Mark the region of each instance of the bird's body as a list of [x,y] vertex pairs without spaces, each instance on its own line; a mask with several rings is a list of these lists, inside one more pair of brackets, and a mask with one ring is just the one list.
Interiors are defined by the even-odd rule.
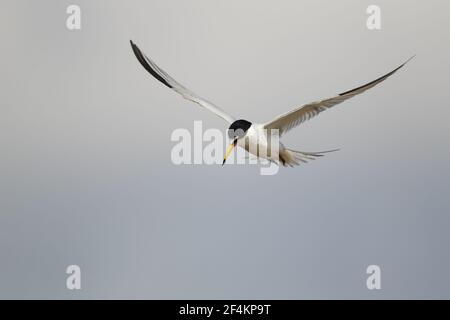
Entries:
[[[276,137],[280,137],[291,129],[297,126],[324,111],[373,87],[382,82],[392,75],[406,64],[411,58],[397,68],[381,77],[364,85],[342,93],[330,98],[306,104],[281,115],[266,123],[262,124],[254,123],[242,119],[238,120],[210,102],[200,97],[176,81],[160,68],[151,60],[131,41],[130,42],[133,50],[138,60],[145,69],[155,78],[187,99],[192,101],[214,113],[229,123],[228,135],[232,142],[228,148],[224,157],[223,164],[234,147],[239,146],[258,158],[262,158],[284,166],[294,166],[314,159],[334,150],[318,152],[306,152],[293,150],[285,147],[277,138],[274,143],[274,130],[276,133]],[[273,150],[274,147],[279,150]]]
[[[273,159],[272,152],[267,133],[264,129],[264,125],[260,124],[252,123],[246,133],[246,139],[238,139],[237,145],[258,158],[262,158],[270,161],[274,161],[277,159]],[[280,146],[282,145],[280,142]]]
[[[264,124],[253,123],[247,131],[244,139],[238,139],[237,145],[245,150],[250,154],[256,156],[254,157],[265,159],[272,162],[286,166],[293,166],[298,165],[302,162],[306,162],[321,156],[325,153],[331,152],[337,150],[332,150],[313,153],[309,152],[296,151],[285,147],[283,143],[277,139],[273,142],[271,142],[270,137],[275,137],[266,129]],[[275,150],[271,149],[275,146]],[[275,145],[276,142],[279,145]]]

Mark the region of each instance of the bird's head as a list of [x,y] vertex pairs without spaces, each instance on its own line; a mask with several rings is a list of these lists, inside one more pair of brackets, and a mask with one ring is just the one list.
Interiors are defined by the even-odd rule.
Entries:
[[232,141],[228,147],[225,154],[222,165],[224,165],[226,161],[227,158],[233,149],[237,144],[239,139],[240,139],[244,138],[249,128],[251,127],[252,123],[248,121],[244,120],[240,119],[242,120],[237,120],[232,123],[228,129],[228,136]]

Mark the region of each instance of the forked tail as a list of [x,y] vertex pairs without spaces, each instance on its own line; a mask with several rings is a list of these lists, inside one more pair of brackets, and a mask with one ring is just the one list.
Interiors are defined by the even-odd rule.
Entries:
[[300,151],[289,149],[285,149],[280,152],[279,157],[280,161],[283,166],[290,166],[292,167],[296,165],[300,165],[301,162],[306,163],[311,160],[315,160],[316,158],[321,157],[328,153],[338,151],[341,149],[327,150],[328,151],[310,152]]

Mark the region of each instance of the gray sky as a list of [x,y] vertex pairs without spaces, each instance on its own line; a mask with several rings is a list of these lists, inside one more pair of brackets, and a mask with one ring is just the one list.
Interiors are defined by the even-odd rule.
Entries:
[[[0,161],[0,298],[9,298],[415,298],[450,298],[450,239],[449,160],[449,39],[448,1],[281,1],[275,5],[273,1],[48,1],[2,0],[0,7],[1,58]],[[137,62],[128,43],[131,38],[155,61],[181,83],[235,115],[259,123],[302,104],[354,88],[391,70],[415,53],[417,57],[400,72],[377,87],[322,114],[282,138],[286,146],[302,150],[342,149],[315,162],[292,169],[281,168],[276,176],[261,176],[257,166],[174,166],[170,159],[170,135],[175,128],[193,129],[193,120],[203,120],[204,127],[225,129],[227,123],[180,97],[149,76]],[[65,268],[72,263],[82,268],[82,291],[67,291]],[[382,30],[370,32],[366,27],[366,7],[372,3],[382,7]],[[67,5],[78,4],[82,11],[82,29],[76,32],[65,29]],[[372,263],[382,267],[382,290],[369,291],[366,287],[366,267]]]

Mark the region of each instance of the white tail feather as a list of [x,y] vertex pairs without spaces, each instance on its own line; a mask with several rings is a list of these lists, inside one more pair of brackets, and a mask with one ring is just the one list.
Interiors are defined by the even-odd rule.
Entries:
[[315,160],[316,158],[324,156],[327,153],[338,151],[340,149],[331,150],[316,152],[308,152],[300,151],[289,149],[285,149],[281,151],[280,152],[280,160],[283,165],[292,167],[296,165],[300,165],[300,162],[305,163],[306,163],[311,160]]

